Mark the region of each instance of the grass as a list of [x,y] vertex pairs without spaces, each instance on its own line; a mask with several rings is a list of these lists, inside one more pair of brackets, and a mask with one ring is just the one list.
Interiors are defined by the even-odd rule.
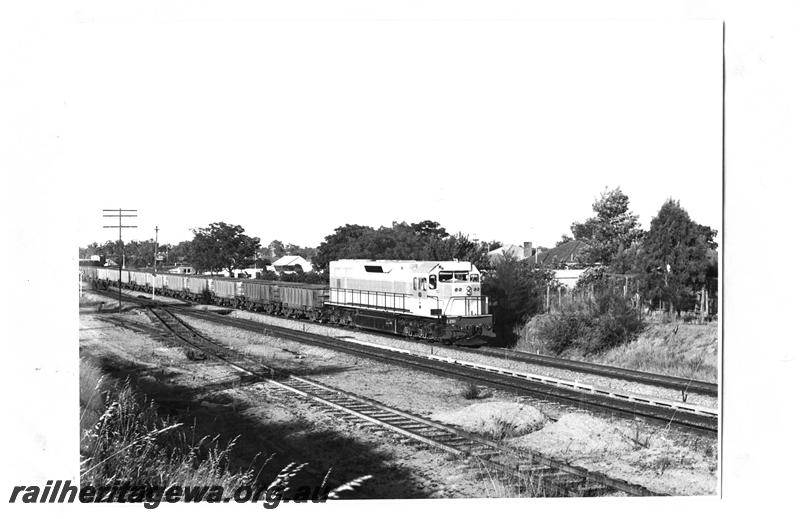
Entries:
[[240,486],[253,483],[258,474],[252,469],[235,472],[229,469],[229,460],[235,441],[222,445],[213,437],[193,438],[193,428],[185,428],[182,424],[161,415],[155,405],[137,393],[129,383],[120,384],[107,380],[97,368],[82,360],[80,369],[81,435],[80,449],[81,457],[81,483],[101,486],[117,481],[135,481],[140,484],[219,485],[228,493]]
[[717,380],[717,360],[718,346],[716,325],[680,324],[652,324],[636,340],[615,349],[587,359],[596,362],[614,365],[637,370],[654,372],[675,376],[713,382]]
[[[562,356],[582,360],[668,375],[713,382],[717,380],[718,333],[716,324],[656,323],[649,323],[636,339],[599,354],[586,354],[572,350],[565,351]],[[546,316],[536,316],[517,332],[520,338],[512,349],[536,353],[549,354],[538,331],[540,321]]]
[[[98,487],[128,480],[138,485],[220,486],[226,496],[243,485],[264,485],[261,475],[271,458],[259,462],[257,455],[246,470],[232,470],[230,461],[236,440],[221,445],[218,439],[209,437],[195,438],[193,427],[188,427],[160,413],[154,403],[136,392],[129,382],[120,383],[109,380],[98,368],[82,359],[80,369],[80,419],[81,433],[80,448],[81,462],[80,467],[81,483]],[[276,474],[267,488],[288,488],[291,481],[306,465],[291,463]],[[327,498],[335,499],[345,492],[354,490],[372,476],[362,476],[330,490]],[[319,485],[326,487],[328,475]]]
[[543,480],[541,476],[508,467],[499,468],[480,462],[480,474],[486,486],[485,489],[486,497],[493,498],[517,498],[548,497],[543,484]]

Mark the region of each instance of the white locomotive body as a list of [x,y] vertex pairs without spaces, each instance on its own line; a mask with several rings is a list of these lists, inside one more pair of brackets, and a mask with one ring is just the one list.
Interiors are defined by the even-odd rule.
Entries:
[[492,319],[488,312],[487,298],[481,295],[480,272],[469,262],[453,261],[369,260],[337,260],[330,263],[330,294],[326,305],[342,309],[340,320],[370,328],[381,328],[394,333],[423,337],[450,338],[479,335],[491,329]]

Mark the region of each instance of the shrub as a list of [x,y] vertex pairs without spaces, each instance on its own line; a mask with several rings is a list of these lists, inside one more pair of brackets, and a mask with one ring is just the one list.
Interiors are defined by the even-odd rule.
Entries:
[[463,387],[461,391],[461,396],[467,400],[471,400],[480,398],[481,392],[480,388],[477,384],[470,382]]
[[592,325],[590,316],[573,313],[563,313],[557,315],[549,316],[542,321],[539,328],[539,333],[542,340],[550,352],[556,355],[560,355],[565,351],[579,344],[587,334],[587,329],[591,328]]
[[511,256],[503,256],[495,266],[495,270],[485,277],[482,288],[484,295],[488,296],[491,302],[494,325],[494,331],[501,345],[506,346],[514,343],[518,338],[515,332],[516,327],[527,320],[530,316],[542,311],[544,307],[544,303],[541,297],[541,292],[552,279],[552,274],[548,271],[542,270],[532,271],[527,263],[518,261]]
[[635,310],[628,306],[624,298],[610,294],[606,294],[597,298],[595,302],[586,305],[569,307],[560,313],[542,320],[539,329],[539,333],[548,351],[558,356],[571,348],[584,353],[596,354],[618,346],[631,340],[643,330],[643,321]]

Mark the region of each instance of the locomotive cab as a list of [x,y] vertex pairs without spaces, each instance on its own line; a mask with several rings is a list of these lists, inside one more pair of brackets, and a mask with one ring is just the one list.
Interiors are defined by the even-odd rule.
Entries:
[[487,311],[485,298],[481,295],[480,274],[475,266],[467,262],[449,262],[439,265],[435,273],[428,275],[428,285],[434,287],[430,296],[436,297],[441,305],[442,315],[449,316],[472,316],[485,315]]

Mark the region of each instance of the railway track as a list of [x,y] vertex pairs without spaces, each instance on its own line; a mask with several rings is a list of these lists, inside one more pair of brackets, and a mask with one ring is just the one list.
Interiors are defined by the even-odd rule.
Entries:
[[[640,371],[613,366],[568,359],[560,358],[532,353],[509,350],[481,348],[477,352],[484,356],[517,361],[530,364],[538,365],[635,382],[653,386],[679,390],[683,393],[692,393],[718,397],[718,385],[715,383]],[[454,350],[461,350],[456,346],[440,344],[436,347]]]
[[[616,416],[642,419],[661,425],[665,424],[707,435],[715,435],[717,431],[718,416],[716,410],[657,398],[609,391],[578,382],[567,381],[494,367],[418,354],[396,348],[381,347],[360,341],[338,339],[243,319],[237,319],[195,309],[182,301],[170,307],[176,311],[222,325],[231,326],[258,333],[269,333],[273,336],[390,363],[489,386],[523,396],[540,398],[579,408]],[[130,297],[131,302],[143,303],[142,298]]]
[[539,397],[580,408],[617,416],[642,419],[662,425],[667,424],[703,434],[716,435],[718,418],[716,410],[652,398],[607,391],[578,383],[554,383],[546,377],[523,374],[491,366],[483,366],[453,360],[447,361],[394,348],[379,347],[358,341],[352,341],[316,335],[311,333],[250,321],[221,316],[213,313],[176,306],[176,312],[219,324],[262,334],[267,332],[272,336],[324,348],[425,371],[444,376],[485,385],[520,395]]
[[288,396],[305,401],[338,417],[367,428],[381,429],[408,440],[460,457],[472,460],[484,468],[494,471],[529,488],[533,481],[536,489],[546,496],[593,496],[623,493],[638,496],[657,495],[643,487],[567,464],[559,460],[528,452],[524,453],[499,443],[442,423],[385,405],[379,402],[262,364],[256,360],[217,343],[194,329],[175,315],[176,308],[169,309],[156,305],[145,305],[157,323],[189,348],[217,358],[234,367],[245,380],[268,383]]
[[[482,347],[470,351],[488,357],[497,358],[565,370],[634,382],[656,387],[678,390],[683,395],[695,394],[718,397],[718,387],[717,383],[642,371],[619,367],[526,352],[503,349],[497,349]],[[463,347],[438,342],[437,348],[458,351],[463,351]],[[358,330],[364,333],[377,336],[385,335],[369,330]],[[175,299],[181,303],[188,304],[181,300]],[[281,315],[272,317],[283,318]]]

